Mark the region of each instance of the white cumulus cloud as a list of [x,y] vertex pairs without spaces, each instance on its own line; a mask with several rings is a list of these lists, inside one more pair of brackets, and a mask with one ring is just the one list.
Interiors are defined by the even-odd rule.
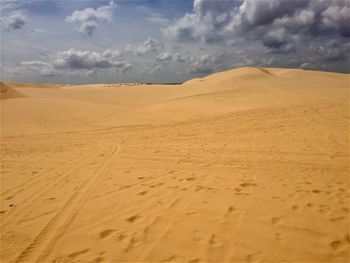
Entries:
[[107,50],[102,53],[86,50],[76,50],[72,48],[71,49],[64,51],[59,52],[56,58],[52,64],[57,68],[88,70],[96,68],[97,69],[115,68],[123,72],[131,68],[131,64],[125,62],[120,60],[119,59],[120,51]]
[[26,16],[21,13],[15,13],[1,19],[1,21],[8,30],[18,30],[24,27],[26,23]]
[[115,1],[110,1],[108,5],[104,5],[99,7],[95,9],[91,8],[87,8],[80,10],[75,11],[69,16],[64,19],[68,22],[71,22],[77,24],[77,30],[90,36],[92,35],[98,26],[102,22],[110,22],[112,19],[113,12],[116,7]]
[[163,47],[158,41],[154,39],[149,37],[142,45],[138,46],[136,51],[140,54],[144,54],[153,52],[157,52],[161,50]]

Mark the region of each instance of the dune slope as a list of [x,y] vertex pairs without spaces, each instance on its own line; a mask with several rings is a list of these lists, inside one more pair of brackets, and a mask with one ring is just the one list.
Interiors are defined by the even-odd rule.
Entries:
[[26,97],[1,100],[1,231],[0,262],[349,262],[349,75],[299,70],[270,68],[240,68],[192,80],[180,85],[141,85],[137,86],[113,85],[57,86],[53,88],[14,84],[15,89]]
[[20,93],[10,86],[0,81],[0,97],[1,101],[3,99],[17,98],[24,97],[24,95]]

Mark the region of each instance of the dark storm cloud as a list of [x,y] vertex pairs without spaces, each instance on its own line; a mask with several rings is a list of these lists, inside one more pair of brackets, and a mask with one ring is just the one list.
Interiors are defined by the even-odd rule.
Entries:
[[164,33],[170,38],[180,40],[188,40],[195,39],[205,40],[209,37],[224,37],[229,38],[243,33],[243,32],[260,30],[268,32],[272,27],[284,27],[292,32],[305,33],[305,29],[321,34],[329,30],[333,34],[338,34],[344,37],[349,37],[350,29],[350,23],[349,19],[350,9],[350,2],[345,0],[258,0],[244,0],[240,1],[234,0],[213,1],[207,0],[195,0],[193,12],[187,14],[178,20],[166,29]]
[[[274,60],[282,59],[281,55],[285,55],[284,60],[288,60],[291,55],[290,61],[298,60],[302,62],[305,58],[303,49],[308,46],[318,45],[324,48],[323,53],[335,60],[341,60],[348,57],[342,50],[340,45],[329,46],[324,43],[331,38],[337,43],[350,37],[350,1],[344,0],[245,0],[238,1],[234,0],[214,1],[206,0],[195,0],[192,13],[186,14],[164,30],[164,35],[170,39],[180,41],[201,41],[208,44],[227,43],[235,42],[238,38],[247,44],[256,43],[256,47],[261,49],[261,54],[279,55]],[[315,49],[310,55],[315,56],[313,61],[325,59]],[[244,51],[246,44],[240,47],[235,46]]]
[[349,20],[350,12],[350,2],[348,1],[339,1],[339,3],[338,4],[334,4],[328,7],[322,13],[322,23],[324,27],[333,30],[337,31],[338,33],[344,37],[350,37],[350,18]]
[[308,4],[310,0],[249,0],[245,0],[240,7],[241,23],[245,26],[255,27],[272,23],[275,19],[291,15],[301,8],[305,8]]
[[288,44],[288,35],[284,29],[283,31],[283,28],[277,30],[271,31],[265,35],[263,39],[263,43],[264,45],[273,49],[278,49],[287,44]]

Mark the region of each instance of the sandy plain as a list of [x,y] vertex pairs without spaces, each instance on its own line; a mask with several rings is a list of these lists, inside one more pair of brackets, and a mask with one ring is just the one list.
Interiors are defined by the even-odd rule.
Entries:
[[181,85],[123,85],[119,84],[79,85],[1,83],[1,239],[0,262],[190,262],[349,262],[349,75],[292,69],[246,67],[214,74],[204,78],[191,80]]

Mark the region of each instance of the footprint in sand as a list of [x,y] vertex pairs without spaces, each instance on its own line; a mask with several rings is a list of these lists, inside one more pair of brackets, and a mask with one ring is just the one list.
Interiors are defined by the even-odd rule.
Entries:
[[140,216],[138,215],[134,215],[128,218],[127,219],[128,222],[132,223],[136,221]]
[[333,217],[328,219],[332,222],[336,222],[344,220],[346,220],[346,217],[341,216],[337,217]]
[[115,231],[114,229],[107,229],[105,230],[104,230],[101,232],[99,234],[100,239],[104,239],[112,235]]
[[350,239],[350,234],[348,234],[341,240],[335,240],[330,243],[331,248],[335,251],[337,252],[340,251],[347,250],[349,249]]
[[314,206],[314,204],[309,202],[305,205],[310,208]]
[[295,205],[294,205],[290,208],[295,211],[298,210],[299,210],[299,206]]
[[332,241],[330,244],[330,245],[332,248],[332,249],[336,251],[341,247],[342,243],[340,240],[335,240],[337,241]]
[[252,263],[256,263],[260,262],[260,258],[259,253],[254,253],[256,254],[248,254],[246,257],[246,262]]
[[227,210],[228,213],[231,213],[236,209],[232,206],[230,206]]
[[212,234],[209,239],[208,242],[210,246],[217,247],[221,247],[223,244],[222,239],[218,236],[214,234]]
[[256,186],[256,184],[254,183],[247,182],[245,183],[240,184],[241,187],[249,187]]
[[117,235],[116,241],[117,240],[119,242],[123,241],[127,236],[127,233],[126,232],[122,232],[118,234]]
[[272,217],[270,221],[272,225],[275,225],[281,222],[282,220],[282,218],[278,217]]
[[96,263],[100,263],[104,261],[104,257],[100,256],[97,257],[91,262]]

